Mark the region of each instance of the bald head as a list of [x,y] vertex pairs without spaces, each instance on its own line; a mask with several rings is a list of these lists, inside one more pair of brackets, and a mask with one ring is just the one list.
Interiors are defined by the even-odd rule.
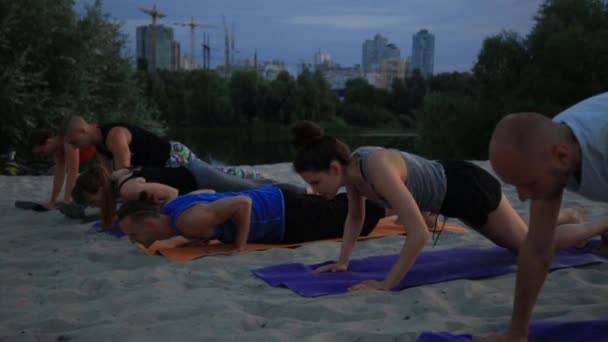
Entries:
[[558,126],[547,117],[536,113],[516,113],[505,116],[497,125],[490,141],[490,160],[494,161],[503,157],[505,153],[514,153],[524,160],[541,160],[548,157],[552,146],[558,142]]
[[561,195],[569,176],[580,162],[575,145],[571,139],[572,133],[567,126],[558,124],[543,115],[532,113],[516,113],[504,117],[497,125],[494,131],[490,142],[489,151],[490,162],[499,177],[504,181],[515,186],[521,200],[531,199],[556,198]]
[[93,146],[93,145],[102,143],[100,133],[95,132],[99,130],[96,125],[89,124],[81,116],[72,116],[65,120],[62,129],[62,133],[66,142],[78,148],[84,149]]
[[76,132],[80,130],[85,129],[88,124],[82,117],[78,116],[71,116],[65,120],[63,125],[62,130],[63,135],[67,136]]

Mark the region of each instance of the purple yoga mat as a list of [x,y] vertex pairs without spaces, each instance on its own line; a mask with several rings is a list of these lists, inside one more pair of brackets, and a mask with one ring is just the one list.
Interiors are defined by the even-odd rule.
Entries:
[[[517,257],[508,250],[498,247],[490,248],[455,248],[433,251],[423,252],[405,278],[398,284],[394,290],[400,290],[405,288],[459,279],[474,279],[491,277],[516,272]],[[394,254],[351,260],[348,272],[326,273],[313,274],[313,270],[319,266],[332,263],[328,262],[312,265],[307,265],[296,263],[277,265],[253,270],[254,274],[266,281],[270,286],[285,286],[303,297],[313,297],[347,292],[349,287],[365,280],[383,280],[393,265],[398,255]],[[589,252],[600,243],[599,239],[591,242],[582,248],[562,250],[556,254],[551,266],[552,270],[595,263],[608,262],[608,255],[597,255]]]
[[[529,342],[540,341],[561,342],[584,341],[603,342],[608,341],[608,320],[604,319],[602,320],[580,321],[533,321],[530,326]],[[425,332],[418,337],[417,342],[468,342],[473,341],[473,336],[469,334],[463,335],[458,335],[445,332],[433,333],[429,332]]]
[[102,226],[100,221],[96,222],[92,225],[92,228],[97,232],[104,232],[113,236],[117,238],[120,238],[126,235],[122,230],[120,226],[118,219],[114,219],[113,222],[113,228],[108,230],[104,230]]

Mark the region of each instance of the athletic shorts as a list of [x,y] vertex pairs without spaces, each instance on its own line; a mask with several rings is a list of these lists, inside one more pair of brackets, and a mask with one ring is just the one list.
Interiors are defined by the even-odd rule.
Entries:
[[457,218],[469,225],[478,230],[486,224],[489,214],[498,208],[502,195],[501,183],[492,175],[480,167],[470,162],[464,161],[440,161],[444,168],[447,181],[447,191],[440,212],[444,216]]

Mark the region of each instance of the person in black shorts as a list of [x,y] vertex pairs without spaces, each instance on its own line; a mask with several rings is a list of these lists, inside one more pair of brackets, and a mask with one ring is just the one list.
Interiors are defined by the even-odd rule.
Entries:
[[[399,217],[397,222],[408,228],[407,239],[399,257],[383,281],[365,281],[354,286],[354,290],[373,289],[389,290],[396,286],[406,275],[423,249],[430,235],[422,212],[456,218],[477,231],[499,246],[518,252],[528,232],[526,223],[513,208],[507,198],[502,192],[501,185],[495,177],[474,163],[463,161],[435,161],[407,152],[379,147],[367,146],[361,147],[352,152],[347,145],[332,136],[325,135],[322,129],[313,122],[303,121],[292,127],[293,144],[297,151],[293,164],[294,170],[312,187],[313,191],[329,198],[334,197],[342,186],[346,187],[349,201],[349,212],[345,221],[344,237],[339,262],[319,267],[318,272],[329,272],[346,271],[359,232],[366,214],[361,202],[366,198],[394,210]],[[602,234],[608,227],[590,224],[581,224],[583,214],[577,209],[563,210],[558,223],[555,245],[557,249],[576,245],[594,236]]]

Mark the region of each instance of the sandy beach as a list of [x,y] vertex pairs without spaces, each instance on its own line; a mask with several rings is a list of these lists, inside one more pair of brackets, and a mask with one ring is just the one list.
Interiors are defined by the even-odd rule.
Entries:
[[[286,289],[270,287],[251,273],[252,269],[287,262],[316,263],[337,258],[340,244],[335,242],[318,242],[294,249],[275,249],[229,256],[208,257],[187,263],[176,263],[159,256],[147,256],[128,241],[92,231],[90,224],[67,218],[56,210],[40,213],[16,209],[12,204],[17,200],[46,200],[52,184],[51,176],[11,177],[1,176],[0,181],[0,217],[2,266],[1,270],[0,341],[284,341],[297,340],[320,341],[413,341],[422,331],[440,331],[485,333],[504,327],[510,317],[515,276],[513,274],[484,280],[460,280],[412,288],[397,292],[368,291],[313,298],[303,298]],[[602,264],[556,271],[550,275],[535,310],[534,319],[595,319],[608,317],[608,264]],[[358,243],[353,257],[399,253],[404,237],[388,237]],[[490,242],[472,230],[464,233],[444,232],[435,249],[463,246],[491,246]],[[587,220],[608,216],[608,207],[567,192],[564,205],[585,207]],[[281,180],[302,184],[288,163],[254,166],[255,170],[265,172]],[[504,185],[504,190],[520,213],[527,213],[527,204],[518,200],[512,187]],[[478,162],[487,169],[488,162]],[[433,249],[430,241],[426,250]]]

